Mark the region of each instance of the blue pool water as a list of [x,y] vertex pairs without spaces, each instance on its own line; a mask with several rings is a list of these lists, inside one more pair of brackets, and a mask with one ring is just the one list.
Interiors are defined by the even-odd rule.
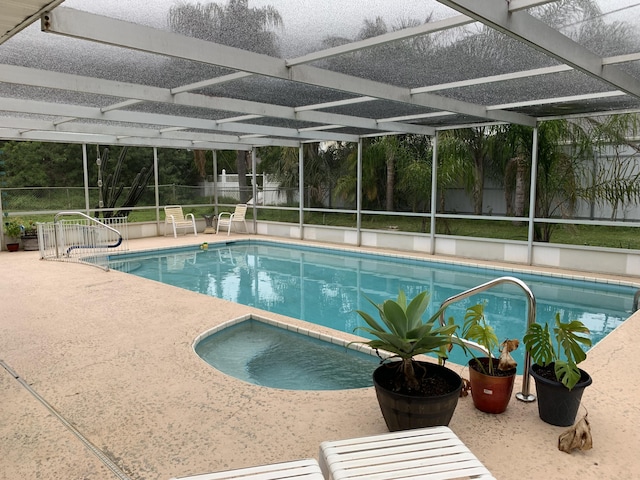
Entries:
[[327,390],[352,389],[373,386],[372,375],[374,370],[379,364],[379,358],[338,345],[263,323],[254,319],[250,319],[225,328],[202,339],[195,346],[196,353],[212,366],[226,374],[253,384],[276,388],[292,390]]
[[[518,277],[532,289],[537,301],[536,315],[539,322],[552,321],[557,311],[564,320],[579,319],[589,327],[594,345],[631,315],[635,287],[565,279],[549,276],[524,274],[411,259],[251,240],[211,246],[203,251],[198,246],[149,253],[113,255],[109,267],[182,288],[270,311],[351,333],[364,323],[354,310],[361,309],[375,315],[375,310],[367,301],[365,296],[378,303],[395,296],[401,288],[410,299],[424,289],[431,293],[430,312],[435,312],[443,301],[454,295],[492,279],[506,275]],[[526,325],[527,300],[519,286],[504,284],[450,306],[446,317],[454,316],[461,325],[466,307],[482,301],[486,302],[485,314],[500,338],[522,338]],[[468,359],[454,348],[450,360],[464,364]],[[514,358],[522,365],[523,347],[515,352]]]

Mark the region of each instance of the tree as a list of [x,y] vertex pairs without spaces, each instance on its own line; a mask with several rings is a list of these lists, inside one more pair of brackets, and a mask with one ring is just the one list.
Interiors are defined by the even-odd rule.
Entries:
[[450,130],[442,133],[438,155],[444,165],[457,165],[462,168],[454,175],[464,188],[472,193],[472,197],[475,215],[482,215],[485,166],[488,158],[489,145],[486,127],[477,127],[456,130]]
[[108,168],[109,162],[109,147],[104,147],[100,156],[100,163],[98,183],[100,199],[101,204],[96,207],[100,208],[111,209],[119,208],[119,210],[113,210],[100,212],[103,218],[121,217],[126,217],[132,212],[131,208],[135,206],[143,195],[149,180],[153,172],[152,165],[143,166],[133,179],[124,200],[119,201],[124,189],[124,184],[121,179],[124,161],[129,147],[122,147],[116,164],[110,172]]
[[295,193],[299,185],[298,149],[289,147],[264,147],[259,150],[259,154],[261,159],[260,167],[264,173],[272,175],[279,184],[278,188],[284,191],[287,205],[293,205]]
[[73,186],[77,187],[83,185],[82,161],[82,145],[71,144],[18,141],[2,142],[0,159],[5,160],[4,169],[6,173],[6,187],[52,187]]
[[[172,30],[178,33],[233,47],[277,57],[279,49],[276,35],[272,28],[282,27],[282,18],[276,9],[271,6],[249,8],[247,0],[230,0],[227,4],[223,6],[213,3],[206,4],[181,2],[171,7],[168,16],[169,25]],[[236,160],[241,202],[245,203],[252,196],[246,179],[247,167],[246,151],[237,151]]]
[[277,56],[279,49],[276,35],[272,28],[282,27],[282,18],[277,10],[271,6],[249,8],[247,0],[230,0],[226,5],[222,6],[212,2],[207,4],[180,2],[170,8],[168,20],[170,28],[178,33],[233,47],[273,56]]

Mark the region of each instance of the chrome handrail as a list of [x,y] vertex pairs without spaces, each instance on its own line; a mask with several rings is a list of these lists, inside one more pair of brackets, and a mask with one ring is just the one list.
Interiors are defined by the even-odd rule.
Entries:
[[75,211],[63,211],[57,213],[54,217],[54,232],[55,242],[56,258],[59,257],[58,245],[57,232],[57,228],[55,228],[55,225],[58,221],[60,216],[66,215],[70,215],[79,216],[84,218],[115,233],[118,237],[117,243],[109,247],[116,247],[121,244],[123,239],[121,233],[116,229],[92,217],[81,212]]
[[638,309],[639,304],[640,300],[640,289],[639,289],[635,292],[634,296],[633,303],[632,313],[636,312]]
[[[520,287],[524,292],[528,299],[527,330],[532,323],[535,323],[536,313],[536,303],[535,296],[527,285],[521,280],[515,277],[507,276],[497,278],[453,296],[443,301],[440,307],[441,312],[439,317],[441,325],[446,325],[444,316],[446,308],[451,304],[504,283],[511,283]],[[517,399],[524,402],[534,402],[535,396],[530,393],[530,385],[529,370],[531,363],[531,358],[529,352],[525,350],[522,387],[522,391],[516,394]],[[461,339],[464,343],[470,347],[481,351],[486,354],[486,350],[476,343]]]

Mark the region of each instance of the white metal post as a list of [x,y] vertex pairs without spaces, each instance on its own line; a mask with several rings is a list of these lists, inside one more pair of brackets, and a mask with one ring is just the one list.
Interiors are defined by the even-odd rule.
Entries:
[[430,226],[430,254],[435,254],[435,246],[436,220],[437,198],[437,181],[438,159],[437,151],[438,143],[438,132],[433,137],[432,146],[433,150],[432,155],[432,167],[431,190],[431,203]]
[[533,244],[535,221],[536,194],[537,184],[538,149],[538,127],[536,126],[533,130],[531,168],[530,193],[528,228],[527,260],[527,264],[531,265],[533,261]]
[[89,189],[88,166],[88,162],[87,147],[86,143],[82,144],[83,168],[83,176],[85,196],[85,206],[86,214],[90,216],[90,202]]
[[299,149],[299,236],[300,240],[304,240],[304,157],[303,146],[304,145],[300,144]]
[[358,143],[357,156],[357,203],[356,207],[357,211],[357,222],[356,220],[357,238],[356,245],[361,247],[361,233],[362,211],[362,148],[362,139],[359,139]]

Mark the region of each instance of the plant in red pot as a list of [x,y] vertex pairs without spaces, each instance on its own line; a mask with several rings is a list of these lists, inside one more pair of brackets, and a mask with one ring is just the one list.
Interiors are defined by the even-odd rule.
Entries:
[[[468,309],[466,314],[461,336],[471,343],[471,351],[477,349],[486,353],[486,357],[474,357],[469,362],[469,370],[471,393],[475,407],[483,412],[496,414],[504,412],[507,408],[512,394],[516,373],[517,364],[510,354],[519,346],[519,341],[515,339],[507,339],[500,343],[492,326],[488,323],[481,304]],[[500,348],[500,354],[498,358],[494,357],[492,353]]]
[[553,425],[562,426],[573,425],[585,388],[592,383],[592,379],[588,373],[576,366],[586,359],[587,354],[584,349],[591,346],[590,332],[584,324],[577,320],[562,322],[558,312],[555,317],[555,325],[551,331],[548,324],[541,325],[536,322],[530,325],[523,339],[526,348],[530,353],[533,362],[529,372],[534,378],[538,400],[538,411],[542,420]]
[[17,219],[11,219],[13,220],[6,221],[3,228],[5,239],[5,244],[8,251],[17,251],[20,245],[19,243],[22,230],[20,221]]
[[[451,318],[447,324],[441,326],[438,319],[443,308],[426,320],[422,318],[428,306],[429,298],[427,292],[422,292],[409,302],[401,290],[396,300],[389,299],[380,304],[370,301],[378,311],[379,321],[366,312],[357,310],[367,325],[355,328],[368,332],[374,339],[363,343],[375,349],[385,351],[387,356],[373,374],[375,391],[387,427],[392,431],[448,424],[456,408],[463,380],[457,373],[443,365],[452,343],[466,349],[463,341],[454,335],[458,327]],[[416,360],[415,356],[434,353],[441,361]]]

